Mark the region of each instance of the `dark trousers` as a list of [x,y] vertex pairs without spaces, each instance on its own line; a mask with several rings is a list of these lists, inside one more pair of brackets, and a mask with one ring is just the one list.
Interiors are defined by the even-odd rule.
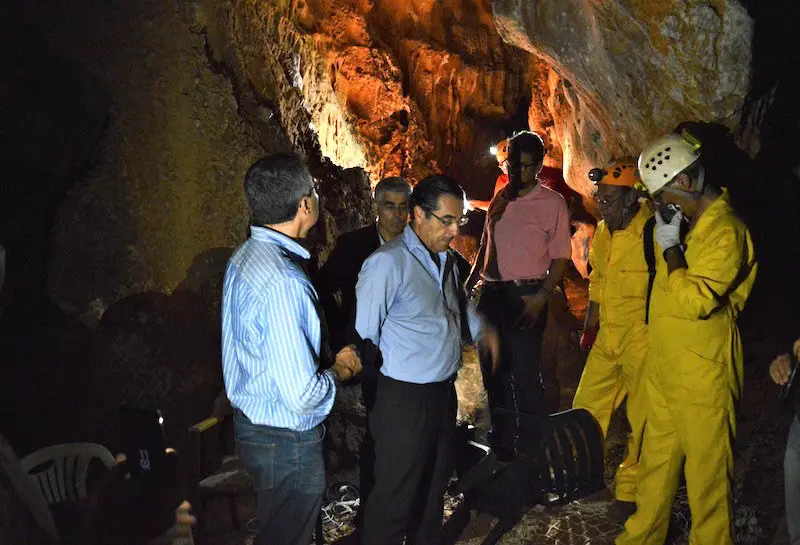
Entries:
[[436,545],[442,543],[443,496],[453,469],[457,407],[454,380],[425,384],[415,384],[398,381],[381,375],[378,379],[377,395],[370,417],[370,426],[375,444],[375,483],[366,504],[362,537],[363,545],[401,545],[405,536],[407,544]]
[[543,308],[533,328],[521,328],[517,323],[524,310],[522,296],[535,294],[538,290],[538,284],[517,285],[511,282],[495,282],[484,285],[479,303],[478,309],[499,332],[501,344],[501,360],[499,369],[493,377],[487,371],[492,365],[482,355],[481,364],[491,412],[492,428],[490,435],[492,446],[498,454],[522,451],[524,434],[521,421],[515,418],[495,414],[495,409],[500,408],[533,415],[545,414],[544,391],[540,361],[543,334],[547,321],[548,307]]
[[548,414],[558,412],[560,403],[560,385],[558,377],[558,349],[563,338],[569,335],[573,320],[563,288],[557,290],[550,296],[547,314],[547,323],[543,334],[542,351],[540,357],[540,363],[544,387],[544,411]]
[[319,514],[326,484],[322,444],[326,428],[321,424],[309,430],[300,432],[287,429],[253,424],[242,412],[237,410],[234,422],[236,447],[242,464],[253,478],[257,499],[257,534],[254,541],[254,545],[294,545],[311,543],[313,530]]
[[361,529],[366,502],[370,494],[375,482],[375,444],[370,427],[370,416],[375,402],[377,387],[378,373],[374,370],[370,372],[365,372],[361,382],[362,396],[366,414],[366,427],[364,435],[359,451],[359,489],[361,501],[359,510],[356,519],[356,526]]

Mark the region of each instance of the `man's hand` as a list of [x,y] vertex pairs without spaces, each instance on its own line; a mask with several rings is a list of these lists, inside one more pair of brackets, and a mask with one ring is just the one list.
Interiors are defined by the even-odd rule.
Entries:
[[348,345],[343,348],[337,353],[334,364],[331,368],[336,378],[341,381],[347,380],[359,373],[362,369],[361,360],[355,345]]
[[175,514],[176,516],[175,525],[156,543],[170,543],[170,545],[186,545],[193,543],[192,534],[192,529],[196,523],[196,518],[191,513],[191,507],[188,501],[184,501],[177,509]]
[[478,342],[478,348],[480,353],[489,357],[491,364],[491,375],[495,374],[499,368],[501,356],[501,349],[500,336],[496,329],[490,326],[486,326]]
[[536,294],[522,296],[524,307],[523,313],[518,320],[517,324],[522,328],[530,329],[534,328],[541,313],[548,301],[549,295],[547,291],[543,290],[539,290]]
[[[789,381],[792,371],[792,365],[791,356],[788,354],[782,354],[775,359],[771,364],[769,368],[769,372],[770,376],[775,383],[779,385],[784,385]],[[795,351],[798,347],[798,343],[795,343]]]
[[664,251],[675,246],[680,245],[680,231],[683,219],[683,215],[680,210],[676,210],[670,222],[665,221],[656,208],[655,215],[656,221],[655,234],[655,238],[662,250]]

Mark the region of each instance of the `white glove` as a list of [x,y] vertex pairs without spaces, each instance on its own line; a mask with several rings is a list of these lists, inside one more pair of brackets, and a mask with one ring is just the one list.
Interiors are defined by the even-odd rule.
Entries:
[[665,222],[657,208],[655,214],[656,221],[655,234],[655,238],[662,250],[662,251],[675,246],[680,245],[680,231],[683,219],[681,210],[676,210],[674,215],[669,223]]

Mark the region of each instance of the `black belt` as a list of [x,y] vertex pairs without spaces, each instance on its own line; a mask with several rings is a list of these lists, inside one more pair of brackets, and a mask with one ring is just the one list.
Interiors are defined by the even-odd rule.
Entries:
[[458,375],[457,371],[452,375],[441,381],[430,382],[424,383],[417,383],[404,381],[379,373],[379,377],[385,379],[401,384],[405,385],[418,386],[437,386],[455,383]]
[[456,382],[458,373],[456,373],[458,372],[454,373],[449,377],[443,381],[440,381],[439,384],[454,383]]
[[537,286],[541,285],[545,281],[542,279],[521,279],[517,280],[497,281],[485,281],[485,287],[496,287],[519,286]]

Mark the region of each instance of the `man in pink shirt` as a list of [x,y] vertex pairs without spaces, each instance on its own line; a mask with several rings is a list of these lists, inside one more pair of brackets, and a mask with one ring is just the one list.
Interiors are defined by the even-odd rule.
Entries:
[[563,197],[558,193],[541,185],[538,176],[542,168],[545,151],[542,140],[536,133],[525,131],[510,138],[508,166],[510,182],[493,199],[489,207],[480,249],[466,286],[471,287],[480,278],[484,282],[478,308],[500,333],[502,352],[500,368],[494,376],[484,373],[485,386],[488,394],[493,424],[490,439],[493,448],[500,458],[510,457],[521,450],[520,430],[516,419],[495,415],[495,409],[502,408],[529,414],[544,414],[542,374],[539,360],[543,333],[546,325],[548,300],[566,271],[571,255],[569,213]]

